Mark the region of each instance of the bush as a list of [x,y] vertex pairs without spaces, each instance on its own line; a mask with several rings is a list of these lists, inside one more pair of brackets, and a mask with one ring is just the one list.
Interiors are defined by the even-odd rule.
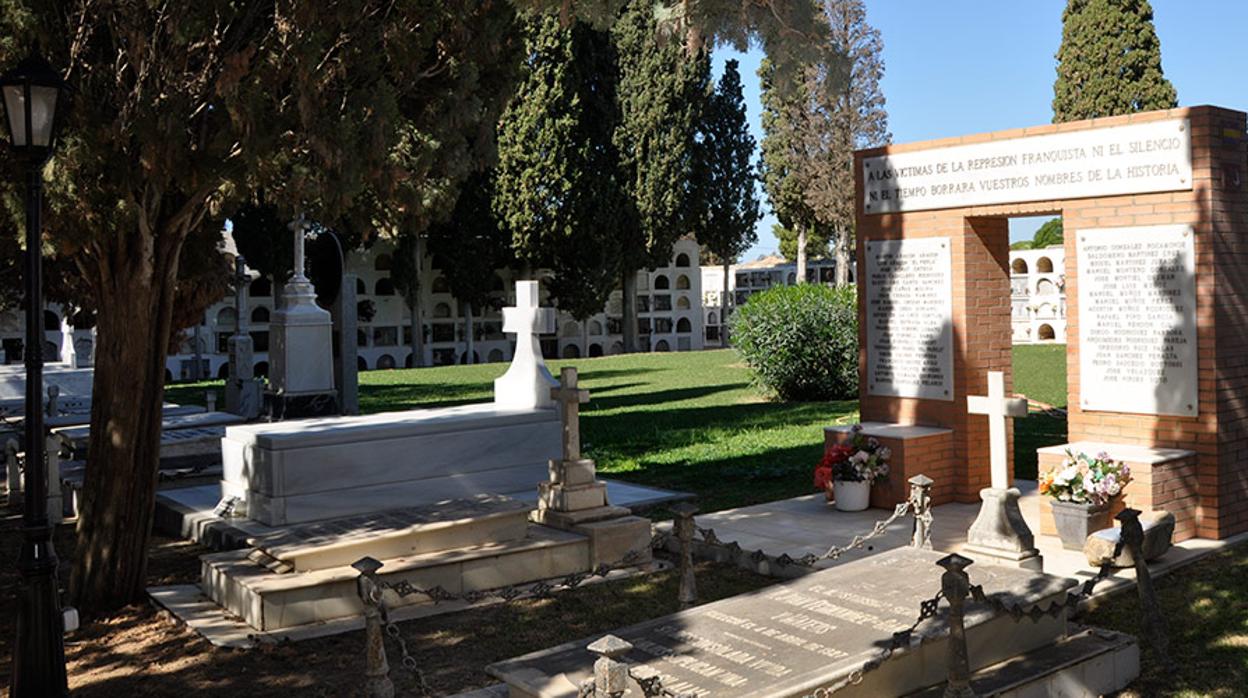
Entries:
[[856,304],[856,291],[852,288],[836,289],[813,283],[794,286],[781,286],[751,296],[747,304],[736,311],[731,321],[731,340],[753,372],[758,383],[784,400],[856,399],[858,390],[858,318]]

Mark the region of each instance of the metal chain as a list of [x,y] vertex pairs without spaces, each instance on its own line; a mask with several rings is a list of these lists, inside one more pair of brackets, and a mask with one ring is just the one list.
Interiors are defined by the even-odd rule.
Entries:
[[645,698],[696,698],[696,693],[678,692],[667,688],[663,685],[660,673],[652,668],[644,666],[628,666],[628,675],[635,681],[641,689]]
[[427,682],[425,675],[419,668],[418,664],[409,652],[405,641],[397,624],[390,618],[388,609],[379,588],[373,587],[377,593],[373,594],[371,600],[379,609],[386,634],[398,644],[402,665],[418,682],[421,695],[428,696],[434,695],[433,691]]
[[976,601],[990,606],[996,610],[1011,616],[1016,622],[1028,617],[1034,624],[1047,615],[1056,618],[1065,610],[1076,612],[1079,604],[1092,596],[1096,586],[1110,576],[1113,570],[1113,562],[1121,553],[1125,544],[1121,536],[1114,549],[1113,555],[1103,561],[1096,575],[1084,582],[1077,593],[1068,593],[1063,601],[1051,601],[1046,607],[1039,604],[1026,608],[1020,605],[1010,605],[999,599],[987,595],[981,585],[970,585],[971,597]]
[[[877,521],[869,532],[854,536],[848,544],[843,546],[833,546],[820,555],[808,553],[795,558],[786,553],[774,558],[775,562],[784,567],[794,564],[806,567],[812,567],[817,563],[824,560],[835,560],[848,553],[864,547],[867,542],[883,534],[899,518],[909,512],[912,505],[907,501],[896,505],[893,513],[888,519]],[[769,557],[763,550],[745,552],[737,542],[723,543],[712,528],[694,526],[701,538],[699,543],[729,550],[734,558],[744,554],[757,562],[761,562]],[[928,525],[929,539],[932,517],[930,512],[922,518]]]
[[380,586],[393,592],[401,598],[422,594],[435,603],[454,601],[464,601],[474,605],[489,598],[509,603],[521,598],[548,598],[560,589],[575,589],[593,578],[603,578],[615,571],[638,566],[643,563],[651,547],[642,550],[632,550],[614,564],[604,563],[587,572],[571,573],[555,580],[545,580],[518,585],[512,585],[486,590],[477,590],[458,593],[451,592],[439,585],[427,588],[414,585],[405,579],[396,582],[376,581]]
[[[374,591],[368,601],[378,606],[386,635],[398,645],[402,665],[418,681],[422,695],[430,696],[434,694],[416,660],[411,654],[397,624],[390,618],[389,609],[384,600],[383,590],[388,589],[402,598],[414,595],[424,595],[436,603],[444,601],[463,601],[475,603],[492,598],[508,603],[524,597],[547,598],[560,589],[575,589],[593,577],[605,577],[615,570],[638,566],[652,548],[665,543],[667,534],[653,537],[645,549],[631,551],[615,564],[602,564],[589,572],[568,574],[554,582],[544,580],[524,585],[513,585],[496,589],[458,593],[453,593],[440,586],[428,588],[418,587],[405,580],[392,583],[374,577]],[[592,695],[592,681],[589,686],[590,694],[584,694],[584,685],[580,695]]]
[[825,698],[849,686],[861,684],[866,674],[878,668],[899,649],[910,647],[913,643],[913,634],[920,624],[937,615],[940,601],[943,597],[943,592],[937,592],[935,596],[920,603],[920,612],[915,622],[908,628],[894,633],[890,639],[888,647],[882,649],[873,657],[865,661],[860,668],[852,671],[844,678],[832,684],[819,688],[808,694],[803,698]]

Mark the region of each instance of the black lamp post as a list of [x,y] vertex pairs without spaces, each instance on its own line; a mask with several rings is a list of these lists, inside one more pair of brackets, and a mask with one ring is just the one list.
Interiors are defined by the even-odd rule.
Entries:
[[19,576],[17,635],[13,653],[13,679],[11,697],[68,696],[63,638],[64,626],[56,576],[57,562],[47,510],[47,464],[45,458],[42,367],[43,331],[41,279],[41,171],[55,144],[58,110],[67,91],[64,81],[36,51],[0,78],[0,97],[12,150],[26,167],[27,189],[25,296],[26,300],[25,491],[22,544],[18,560]]

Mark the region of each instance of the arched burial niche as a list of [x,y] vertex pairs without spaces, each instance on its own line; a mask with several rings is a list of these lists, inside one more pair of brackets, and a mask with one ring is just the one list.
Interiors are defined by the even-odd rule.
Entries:
[[1052,260],[1046,256],[1041,256],[1036,261],[1036,269],[1037,273],[1053,273],[1054,267]]
[[[860,361],[860,414],[863,422],[908,427],[876,504],[903,502],[905,480],[922,471],[941,483],[933,492],[934,501],[978,502],[980,489],[993,484],[988,416],[967,413],[968,398],[987,395],[989,372],[1003,372],[1007,394],[1012,392],[1009,218],[1041,215],[1062,217],[1064,262],[1049,254],[1049,268],[1036,258],[1033,273],[1063,274],[1068,332],[1067,437],[1072,448],[1138,456],[1132,467],[1139,476],[1122,502],[1135,508],[1164,508],[1176,514],[1175,538],[1224,538],[1248,530],[1248,462],[1227,454],[1243,452],[1242,416],[1227,411],[1218,391],[1248,394],[1248,373],[1233,368],[1243,349],[1228,338],[1248,335],[1248,277],[1242,273],[1244,254],[1230,243],[1248,230],[1247,139],[1221,136],[1248,131],[1248,119],[1242,111],[1202,106],[1040,126],[1014,131],[870,149],[854,154]],[[1183,472],[1183,481],[1207,483],[1178,497],[1158,485],[1164,472]],[[912,463],[904,456],[926,439],[943,455]],[[1061,459],[1061,445],[1037,454],[1041,473]],[[1165,331],[1131,332],[1133,326],[1155,328],[1160,323]],[[1047,300],[1061,308],[1062,288]],[[1012,480],[1012,461],[998,479]],[[1056,340],[1061,322],[1050,323]],[[1043,513],[1038,534],[1047,534]]]
[[1028,266],[1026,260],[1020,257],[1014,260],[1011,265],[1011,271],[1015,274],[1028,274]]

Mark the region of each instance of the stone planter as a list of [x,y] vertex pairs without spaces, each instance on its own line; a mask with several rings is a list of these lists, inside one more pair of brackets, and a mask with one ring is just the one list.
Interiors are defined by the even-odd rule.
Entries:
[[869,507],[871,482],[865,481],[834,481],[833,485],[835,493],[835,505],[838,510],[850,512],[865,510]]
[[1065,549],[1082,551],[1089,535],[1109,525],[1109,505],[1098,506],[1087,503],[1076,503],[1053,500],[1051,504],[1057,533]]

